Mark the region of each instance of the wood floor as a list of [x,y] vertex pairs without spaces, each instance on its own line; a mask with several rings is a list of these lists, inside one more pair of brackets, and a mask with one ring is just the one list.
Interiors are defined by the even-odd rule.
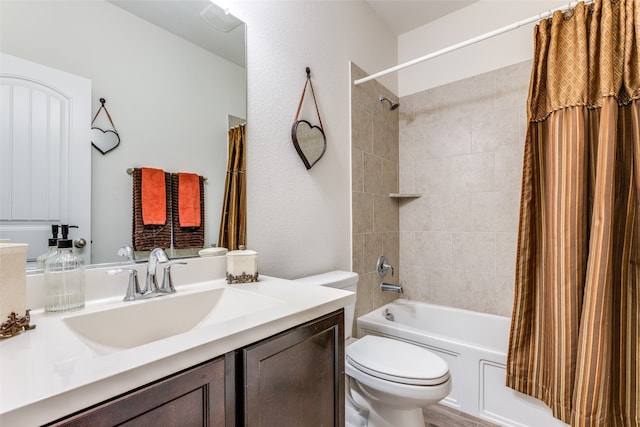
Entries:
[[434,405],[423,409],[426,427],[500,427],[497,425],[474,417],[443,405]]

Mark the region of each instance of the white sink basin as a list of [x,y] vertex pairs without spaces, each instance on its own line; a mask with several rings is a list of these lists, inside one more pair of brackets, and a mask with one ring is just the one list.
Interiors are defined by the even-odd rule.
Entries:
[[281,300],[230,287],[224,287],[197,292],[177,294],[121,304],[117,307],[88,312],[66,317],[64,321],[72,331],[82,337],[100,345],[124,349],[138,346],[180,334],[196,328],[218,323],[249,314],[284,303]]

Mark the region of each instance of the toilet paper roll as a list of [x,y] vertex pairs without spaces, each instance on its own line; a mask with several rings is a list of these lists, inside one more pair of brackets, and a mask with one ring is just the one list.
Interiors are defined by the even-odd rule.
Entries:
[[5,243],[0,243],[0,323],[5,321],[12,311],[21,316],[25,314],[26,308],[26,264],[27,244]]

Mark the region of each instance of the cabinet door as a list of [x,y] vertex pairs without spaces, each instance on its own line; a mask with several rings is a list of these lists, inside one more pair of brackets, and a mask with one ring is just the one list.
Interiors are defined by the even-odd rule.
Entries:
[[344,426],[344,323],[343,310],[336,312],[289,330],[242,350],[241,360],[244,366],[243,388],[244,394],[242,405],[239,409],[239,414],[244,414],[244,425],[269,427],[278,426]]
[[[125,426],[129,427],[188,426],[225,426],[225,358],[223,357],[187,370],[131,392],[51,424],[55,426]],[[229,358],[232,365],[233,359]]]

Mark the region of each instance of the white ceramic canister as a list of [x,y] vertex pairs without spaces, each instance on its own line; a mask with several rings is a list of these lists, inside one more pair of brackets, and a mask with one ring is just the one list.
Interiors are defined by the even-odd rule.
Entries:
[[258,282],[259,278],[257,262],[257,252],[253,250],[247,250],[244,246],[240,246],[239,250],[230,251],[226,254],[227,258],[227,282],[230,284]]

